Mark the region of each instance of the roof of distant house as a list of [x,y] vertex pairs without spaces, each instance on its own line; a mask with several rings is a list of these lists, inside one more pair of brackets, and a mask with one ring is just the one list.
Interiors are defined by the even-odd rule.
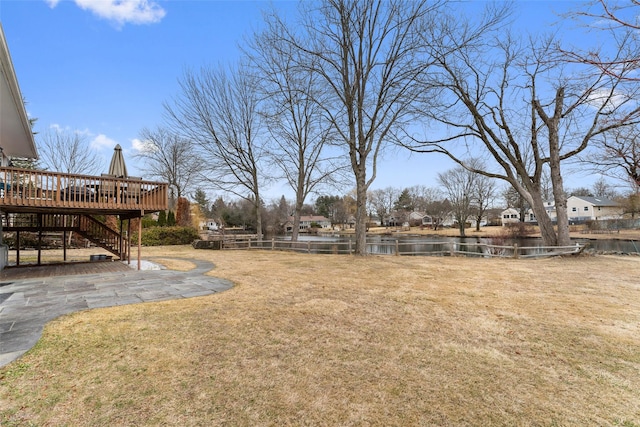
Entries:
[[618,205],[620,204],[615,201],[602,197],[579,196],[571,196],[580,199],[595,206],[620,206]]
[[[313,222],[330,221],[326,217],[317,215],[313,215],[311,216],[302,216],[300,217],[300,221],[309,221]],[[293,222],[294,218],[294,217],[289,215],[288,220]]]

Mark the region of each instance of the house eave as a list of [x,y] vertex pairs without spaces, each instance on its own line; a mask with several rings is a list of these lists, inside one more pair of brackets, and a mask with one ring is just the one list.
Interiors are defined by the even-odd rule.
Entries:
[[25,109],[23,100],[1,23],[0,23],[0,71],[2,75],[0,79],[0,146],[5,156],[36,159],[38,156],[35,142],[28,117]]

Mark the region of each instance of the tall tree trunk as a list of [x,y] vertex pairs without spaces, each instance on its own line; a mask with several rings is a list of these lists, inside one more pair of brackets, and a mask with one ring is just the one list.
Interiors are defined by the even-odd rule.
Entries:
[[567,200],[564,192],[562,175],[560,170],[559,141],[557,127],[553,129],[549,129],[550,149],[550,165],[552,188],[556,211],[557,219],[557,246],[570,246],[569,224],[567,209]]
[[527,200],[531,206],[539,226],[541,237],[545,246],[557,246],[557,235],[553,223],[546,210],[540,189],[531,187],[529,191],[530,200]]
[[256,192],[256,201],[255,205],[256,215],[256,230],[258,242],[262,242],[263,235],[262,234],[262,224],[261,205],[259,196]]
[[299,173],[298,182],[298,186],[296,194],[295,206],[294,213],[293,226],[291,240],[296,242],[298,239],[301,214],[304,202],[304,184]]
[[364,167],[356,168],[356,215],[355,234],[356,238],[355,253],[357,255],[367,255],[366,240],[367,211],[366,208],[366,195],[367,189],[365,172]]
[[297,241],[298,239],[301,214],[302,206],[300,203],[296,202],[296,206],[294,211],[294,215],[292,233],[291,240],[293,241]]
[[548,132],[550,174],[557,218],[557,230],[556,245],[561,246],[570,246],[569,227],[567,209],[567,201],[564,193],[563,182],[560,169],[560,139],[559,132],[560,120],[562,119],[565,91],[564,87],[559,87],[556,91],[554,103],[554,114],[550,118],[537,100],[533,101],[535,109],[538,115],[544,123]]
[[459,221],[458,224],[460,237],[466,237],[465,230],[465,225],[466,225],[464,221]]

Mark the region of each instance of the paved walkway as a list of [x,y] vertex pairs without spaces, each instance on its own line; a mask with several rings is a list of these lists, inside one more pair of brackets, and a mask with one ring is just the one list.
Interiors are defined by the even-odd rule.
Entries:
[[[6,270],[0,277],[0,367],[15,360],[35,345],[41,335],[45,324],[61,315],[87,309],[107,307],[129,304],[202,296],[226,290],[233,286],[229,281],[203,275],[214,267],[212,263],[196,260],[188,260],[196,264],[196,268],[187,272],[179,272],[167,270],[145,271],[134,270],[121,263],[90,263],[53,270],[49,267],[37,267],[29,274],[19,269]],[[68,274],[41,277],[46,274]]]

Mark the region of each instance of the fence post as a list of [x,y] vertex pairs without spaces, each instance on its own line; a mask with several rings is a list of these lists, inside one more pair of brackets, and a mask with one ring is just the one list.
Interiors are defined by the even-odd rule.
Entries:
[[248,249],[252,248],[251,247],[251,239],[249,236],[248,241]]
[[399,256],[399,242],[397,238],[395,241],[395,255],[398,256]]
[[272,238],[272,242],[271,242],[272,244],[271,247],[272,245],[271,249],[274,250],[275,248],[275,238]]
[[514,245],[514,258],[517,259],[519,258],[519,250],[518,245],[516,242]]
[[311,251],[311,241],[307,241],[307,251],[310,255]]
[[349,238],[348,243],[348,251],[350,255],[352,252],[352,243],[351,238]]

